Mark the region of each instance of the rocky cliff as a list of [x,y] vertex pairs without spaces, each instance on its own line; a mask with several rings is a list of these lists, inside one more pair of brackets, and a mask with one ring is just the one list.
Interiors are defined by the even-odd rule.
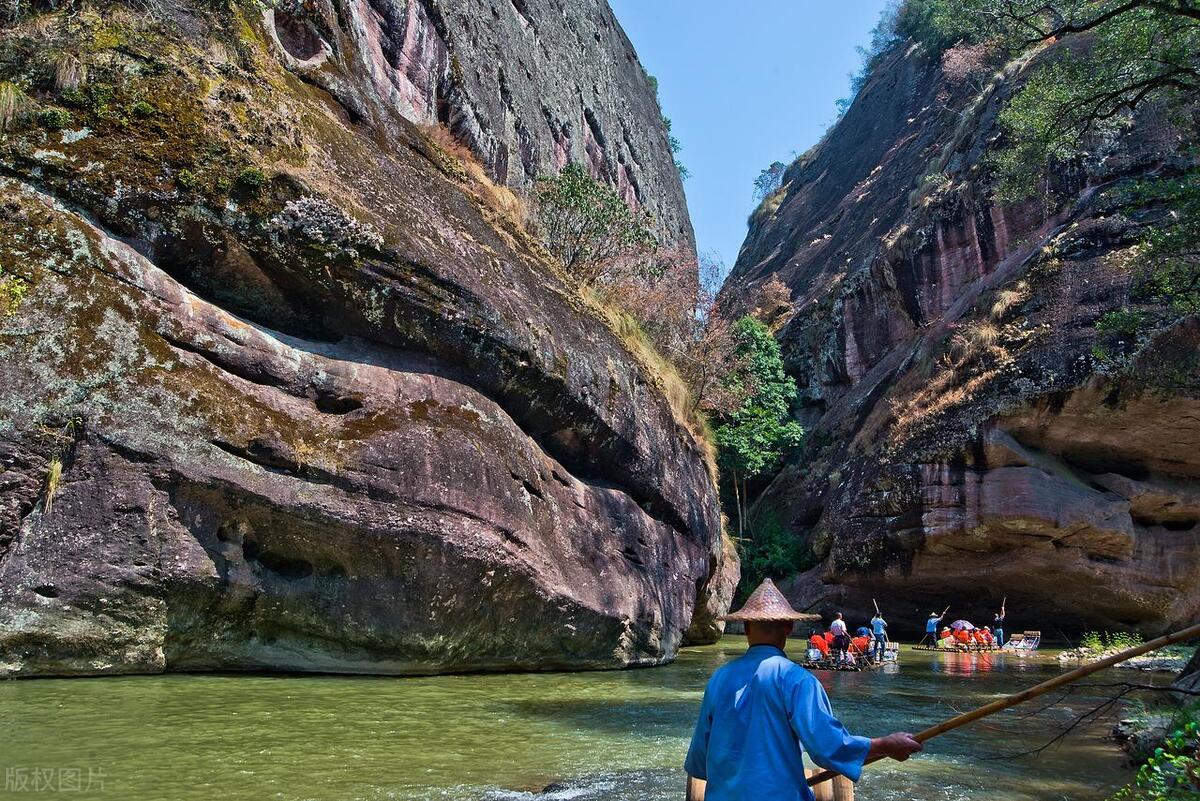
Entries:
[[1149,634],[1200,615],[1200,324],[1192,317],[1137,340],[1101,336],[1096,321],[1125,306],[1139,242],[1164,210],[1131,200],[1129,187],[1137,177],[1175,173],[1189,163],[1185,144],[1196,141],[1195,121],[1145,110],[1096,157],[1054,176],[1050,194],[1022,203],[999,203],[987,157],[1001,133],[996,114],[1049,50],[1013,61],[996,73],[964,45],[939,57],[906,42],[881,58],[854,103],[821,143],[787,169],[782,188],[757,211],[724,297],[735,303],[776,275],[790,288],[794,309],[779,333],[789,368],[801,387],[808,438],[804,452],[773,481],[755,506],[806,542],[818,566],[792,580],[789,591],[797,606],[868,614],[876,596],[898,624],[916,626],[941,599],[953,599],[956,614],[982,616],[1008,595],[1011,628],[1135,627]]
[[570,162],[586,164],[594,176],[614,186],[632,207],[650,212],[664,241],[694,249],[694,241],[680,177],[660,117],[656,94],[631,45],[604,0],[587,0],[565,7],[556,0],[354,0],[337,4],[288,1],[265,13],[265,31],[278,44],[283,59],[297,76],[329,91],[352,115],[384,124],[397,112],[416,124],[442,124],[478,154],[495,181],[528,190],[538,176],[556,172]]
[[[150,14],[115,3],[77,12],[39,11],[5,26],[0,37],[0,81],[16,107],[0,142],[0,277],[7,292],[0,318],[0,671],[5,675],[88,674],[217,669],[275,669],[393,673],[645,665],[670,660],[684,635],[711,637],[728,592],[718,509],[705,455],[642,361],[550,266],[512,216],[512,196],[472,174],[411,122],[432,115],[470,132],[496,175],[527,177],[603,133],[592,164],[614,170],[641,202],[690,237],[659,115],[627,43],[601,2],[578,18],[528,3],[314,3],[262,14],[254,5],[156,4]],[[562,56],[563,32],[575,30],[594,59],[587,82],[536,72]],[[491,79],[509,88],[502,108],[482,99]],[[624,98],[619,109],[579,108],[580,98]],[[513,131],[530,138],[530,156],[511,146]],[[528,106],[541,91],[567,105]],[[554,124],[567,138],[551,145],[542,126]]]

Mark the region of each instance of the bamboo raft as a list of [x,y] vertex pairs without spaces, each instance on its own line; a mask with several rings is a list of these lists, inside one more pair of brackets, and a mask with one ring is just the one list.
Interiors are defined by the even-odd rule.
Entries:
[[1032,651],[1037,649],[1040,643],[1041,631],[1027,631],[1022,633],[1014,633],[1010,639],[1002,646],[995,645],[987,646],[974,643],[946,647],[921,643],[910,646],[911,650],[948,653],[967,653],[1013,651]]
[[864,658],[858,658],[851,662],[832,657],[825,659],[805,662],[804,667],[813,670],[851,671],[856,672],[871,670],[881,667],[888,663],[883,661],[877,662]]
[[899,644],[890,641],[886,646],[883,659],[879,661],[872,659],[869,654],[857,653],[852,654],[853,660],[844,660],[834,655],[826,656],[817,656],[820,652],[810,647],[806,653],[807,658],[803,665],[811,670],[829,670],[858,672],[877,669],[887,664],[897,664],[899,660]]

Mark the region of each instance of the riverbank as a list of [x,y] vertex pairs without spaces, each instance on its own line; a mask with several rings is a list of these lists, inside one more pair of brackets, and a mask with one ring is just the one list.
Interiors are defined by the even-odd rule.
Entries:
[[[174,675],[87,680],[34,680],[0,683],[0,709],[10,735],[4,750],[5,768],[43,767],[102,775],[103,791],[71,793],[75,798],[193,801],[319,800],[475,801],[538,798],[586,801],[677,801],[682,785],[681,763],[705,681],[715,668],[744,651],[744,641],[726,636],[718,645],[684,649],[674,665],[646,670],[588,673],[443,676],[420,678]],[[920,798],[1037,801],[1064,798],[1100,801],[1130,777],[1122,753],[1103,736],[1120,713],[1084,726],[1059,746],[1028,756],[1101,698],[1088,689],[1032,719],[1026,709],[941,738],[919,760],[869,767],[856,796],[867,801]],[[865,673],[819,673],[846,725],[868,734],[921,727],[1061,672],[1055,654],[925,654],[903,649],[900,667]],[[540,796],[535,793],[551,784],[560,789]]]

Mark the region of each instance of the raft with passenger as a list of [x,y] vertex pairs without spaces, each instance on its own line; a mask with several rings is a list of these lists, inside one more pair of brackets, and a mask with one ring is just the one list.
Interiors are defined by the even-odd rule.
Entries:
[[929,635],[918,644],[911,646],[912,650],[953,653],[987,652],[1003,650],[1000,643],[994,635],[989,627],[978,628],[968,621],[960,619],[943,628],[940,634],[931,639]]
[[897,664],[899,657],[899,643],[884,640],[882,654],[880,654],[869,629],[861,627],[854,638],[848,640],[843,651],[836,648],[836,637],[832,631],[821,633],[815,629],[808,641],[808,646],[803,664],[810,669],[850,671],[860,671],[871,670],[890,663]]
[[825,655],[816,648],[808,648],[807,657],[803,664],[809,669],[818,670],[850,671],[857,672],[873,670],[888,664],[897,664],[899,660],[899,644],[894,642],[886,644],[882,660],[873,659],[869,654],[848,654],[844,657],[834,654]]

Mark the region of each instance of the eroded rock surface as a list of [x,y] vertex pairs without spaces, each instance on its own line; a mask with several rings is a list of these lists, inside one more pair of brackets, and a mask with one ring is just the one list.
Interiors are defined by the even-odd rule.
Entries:
[[289,2],[266,12],[266,28],[292,69],[316,85],[326,88],[357,116],[385,120],[396,111],[418,124],[443,124],[478,154],[496,181],[528,190],[538,176],[554,173],[572,161],[586,165],[595,177],[614,186],[632,207],[649,210],[663,239],[685,248],[695,247],[682,186],[652,84],[605,0],[587,0],[565,7],[555,0],[350,0],[341,4]]
[[[642,364],[507,220],[382,96],[374,116],[356,116],[334,97],[298,77],[256,11],[186,6],[169,23],[96,15],[52,15],[5,29],[6,75],[20,81],[43,67],[45,42],[101,41],[96,30],[119,30],[120,46],[94,52],[88,80],[105,95],[37,93],[38,103],[69,108],[70,128],[56,131],[23,118],[8,134],[0,193],[0,266],[28,284],[28,295],[0,326],[0,670],[17,676],[211,669],[274,669],[396,673],[646,665],[671,659],[695,616],[703,630],[725,596],[709,576],[724,569],[717,504],[705,456]],[[298,28],[287,34],[293,58],[320,59],[323,46]],[[363,53],[334,48],[361,91],[369,77],[346,66]]]
[[883,59],[851,108],[822,143],[788,169],[782,190],[757,213],[724,297],[735,303],[775,275],[793,292],[794,313],[779,334],[789,369],[801,385],[809,436],[805,452],[768,487],[756,507],[802,537],[822,563],[789,583],[794,605],[870,616],[873,596],[888,605],[895,625],[916,630],[928,613],[954,598],[954,615],[984,619],[1008,596],[1012,629],[1138,628],[1149,635],[1200,616],[1200,358],[1200,325],[1192,318],[1140,341],[1102,342],[1094,323],[1125,303],[1138,241],[1162,211],[1130,204],[1125,187],[1140,175],[1170,173],[1190,163],[1182,142],[1194,141],[1195,130],[1145,110],[1130,131],[1108,144],[1104,157],[1054,178],[1063,201],[1048,207],[1042,199],[1007,206],[994,200],[986,153],[1000,132],[995,116],[1038,60],[1013,62],[1000,72],[951,70],[916,47],[902,46]]

